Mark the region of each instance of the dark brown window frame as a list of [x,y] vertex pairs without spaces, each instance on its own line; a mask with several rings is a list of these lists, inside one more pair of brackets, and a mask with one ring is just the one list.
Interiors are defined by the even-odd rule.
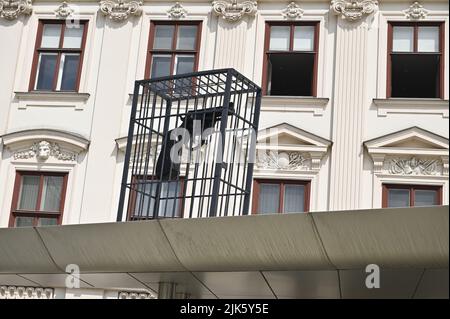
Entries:
[[[83,25],[83,33],[81,45],[80,49],[66,48],[62,48],[63,43],[66,20],[49,20],[45,19],[43,20],[39,20],[36,39],[29,87],[29,91],[60,92],[78,92],[80,83],[84,57],[89,21],[85,20],[78,21]],[[57,90],[56,88],[57,84],[60,60],[63,53],[80,53],[80,59],[77,72],[77,77],[75,90]],[[57,53],[58,55],[57,62],[55,68],[55,73],[53,77],[53,83],[52,90],[35,90],[38,65],[39,59],[39,54],[42,52]],[[58,48],[40,48],[43,34],[43,29],[45,24],[61,24],[61,30]]]
[[[151,21],[148,42],[147,56],[145,70],[145,78],[149,78],[151,74],[152,58],[154,54],[172,54],[171,58],[170,75],[173,75],[175,59],[175,55],[180,54],[194,54],[194,68],[193,72],[198,71],[199,57],[200,47],[201,43],[202,21],[188,20],[190,21],[173,21],[161,20],[159,21]],[[185,25],[196,25],[197,27],[195,50],[176,50],[176,42],[178,31],[178,27]],[[166,49],[153,49],[154,38],[155,34],[155,29],[157,25],[174,25],[175,27],[172,42],[172,46],[170,50]]]
[[[268,83],[268,76],[269,54],[278,54],[276,53],[284,54],[289,53],[293,54],[300,53],[300,54],[311,53],[315,55],[311,88],[312,88],[311,97],[317,97],[317,87],[318,67],[320,22],[318,21],[301,21],[303,22],[295,21],[288,22],[282,21],[268,21],[265,25],[264,55],[263,62],[262,87],[263,95],[267,95]],[[294,30],[295,26],[315,26],[314,39],[314,51],[293,51]],[[290,43],[288,51],[270,51],[270,26],[290,26]]]
[[437,205],[442,205],[442,186],[429,185],[407,184],[382,184],[382,208],[389,208],[388,198],[389,199],[388,193],[389,189],[404,189],[409,190],[410,194],[409,198],[410,200],[410,207],[414,207],[415,197],[415,190],[433,190],[437,192]]
[[[130,191],[129,198],[127,214],[127,220],[129,221],[133,221],[150,219],[144,216],[141,218],[137,217],[133,217],[133,213],[136,205],[137,192],[135,190],[131,189]],[[185,178],[180,176],[178,180],[171,180],[166,182],[180,182],[180,186],[179,190],[183,195],[185,184]],[[175,218],[181,218],[182,216],[182,206],[183,196],[180,195],[180,198],[178,199],[179,203],[179,210],[176,215]],[[132,177],[132,181],[135,181],[139,179],[143,179],[144,177],[145,176],[137,175],[133,175]],[[156,179],[152,176],[146,176],[146,180],[151,180]],[[166,218],[170,218],[172,216],[170,216]],[[163,218],[165,217],[160,217]]]
[[259,202],[260,184],[275,184],[280,185],[280,196],[279,201],[278,214],[283,214],[284,202],[285,185],[300,185],[304,186],[304,213],[308,213],[310,209],[310,201],[311,185],[311,181],[299,180],[275,179],[254,179],[253,184],[252,207],[252,214],[258,214]]
[[[387,54],[387,70],[386,93],[387,98],[392,98],[392,69],[391,56],[394,54],[430,54],[430,53],[423,53],[417,52],[418,42],[418,27],[423,26],[435,26],[439,27],[439,53],[431,53],[432,54],[440,54],[440,62],[439,87],[439,91],[438,98],[443,99],[444,95],[445,57],[445,33],[444,22],[437,21],[427,22],[429,21],[411,22],[402,22],[388,21]],[[413,52],[407,53],[409,52],[396,53],[392,52],[393,46],[393,26],[410,26],[414,27],[413,48]]]
[[[68,173],[58,172],[25,171],[16,171],[10,215],[9,223],[9,227],[15,227],[15,223],[16,217],[34,217],[33,226],[37,226],[39,218],[53,218],[57,217],[57,224],[61,225],[62,221],[65,203],[68,177]],[[44,176],[63,176],[63,184],[61,192],[61,196],[60,207],[59,212],[45,212],[38,210],[40,206],[41,202],[41,197],[42,193]],[[17,208],[18,204],[21,185],[21,179],[23,175],[28,175],[40,176],[40,180],[38,192],[38,196],[36,204],[36,210],[32,211],[18,210]]]

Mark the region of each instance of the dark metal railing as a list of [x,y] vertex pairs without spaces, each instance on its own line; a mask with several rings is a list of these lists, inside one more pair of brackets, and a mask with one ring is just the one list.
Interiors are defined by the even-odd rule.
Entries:
[[248,214],[250,202],[250,195],[261,99],[261,90],[258,86],[234,69],[221,69],[136,81],[135,84],[125,157],[117,220],[122,221],[125,212],[128,220],[136,220],[157,218],[231,216]]

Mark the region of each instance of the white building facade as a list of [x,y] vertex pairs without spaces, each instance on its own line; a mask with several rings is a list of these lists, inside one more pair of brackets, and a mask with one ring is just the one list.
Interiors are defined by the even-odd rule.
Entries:
[[[245,1],[238,0],[161,2],[157,1],[122,1],[0,0],[0,149],[0,227],[39,226],[112,222],[116,220],[134,81],[154,76],[233,67],[263,88],[257,149],[265,153],[255,165],[252,213],[311,212],[413,206],[448,205],[449,65],[448,5],[446,1],[424,0],[418,2],[398,0],[307,0],[294,2],[275,0]],[[263,142],[275,137],[279,142],[274,149]]]

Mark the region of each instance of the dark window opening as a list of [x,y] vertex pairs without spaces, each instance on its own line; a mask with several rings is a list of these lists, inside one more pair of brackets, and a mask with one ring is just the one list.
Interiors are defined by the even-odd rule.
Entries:
[[389,27],[388,86],[387,96],[397,98],[442,98],[443,92],[443,31],[440,23],[391,23]]

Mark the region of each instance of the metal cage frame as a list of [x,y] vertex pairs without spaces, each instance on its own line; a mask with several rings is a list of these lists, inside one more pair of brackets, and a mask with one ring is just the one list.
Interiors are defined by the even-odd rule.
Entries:
[[228,68],[161,77],[147,80],[135,81],[117,217],[117,221],[122,221],[125,207],[128,220],[150,219],[168,217],[205,217],[247,215],[249,211],[254,162],[261,101],[261,88],[234,69]]

